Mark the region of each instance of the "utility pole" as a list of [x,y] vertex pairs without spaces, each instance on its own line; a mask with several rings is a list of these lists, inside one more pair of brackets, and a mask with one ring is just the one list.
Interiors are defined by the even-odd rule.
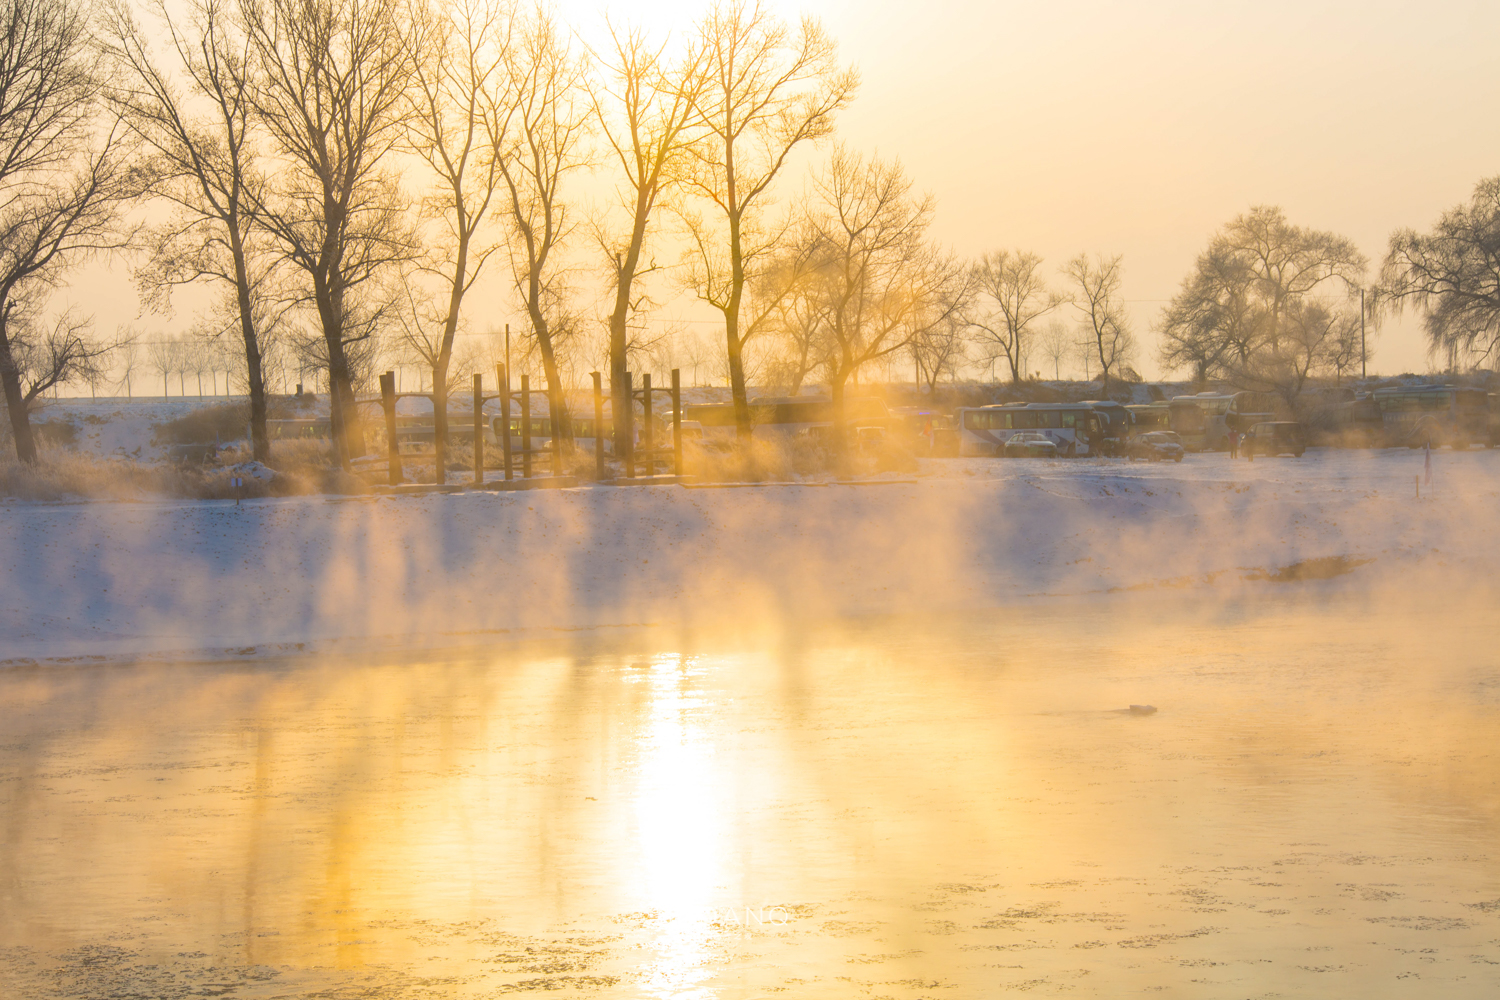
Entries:
[[1365,306],[1365,290],[1361,287],[1361,376],[1362,380],[1366,378],[1366,329]]

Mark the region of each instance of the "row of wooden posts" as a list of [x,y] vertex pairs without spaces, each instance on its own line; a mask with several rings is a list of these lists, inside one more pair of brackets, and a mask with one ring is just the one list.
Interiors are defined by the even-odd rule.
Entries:
[[[519,389],[512,392],[505,364],[496,364],[497,393],[484,394],[481,374],[473,374],[473,483],[484,484],[484,402],[496,399],[500,402],[504,481],[515,481],[515,460],[519,456],[521,480],[532,480],[533,456],[550,454],[551,477],[562,477],[564,440],[556,416],[564,410],[555,391],[547,390],[553,426],[548,448],[533,448],[531,429],[531,393],[528,374],[521,374]],[[641,446],[635,447],[633,431],[634,406],[626,413],[625,444],[625,477],[636,479],[639,464],[644,463],[644,475],[655,476],[658,461],[668,456],[675,476],[683,476],[682,419],[680,369],[671,369],[671,387],[652,387],[650,374],[643,374],[640,389],[634,387],[634,373],[625,373],[632,401],[642,401],[644,421]],[[396,393],[394,371],[380,375],[381,400],[387,435],[389,481],[392,486],[405,482],[397,432],[396,404],[399,394],[431,398],[425,393]],[[594,404],[594,436],[596,480],[607,480],[603,411],[604,397],[601,372],[593,372]],[[656,447],[653,419],[653,395],[668,394],[672,411],[672,441],[666,446]],[[438,443],[434,426],[435,481],[440,484],[446,480],[445,458],[446,442]],[[519,401],[521,447],[515,450],[509,431],[512,402]]]

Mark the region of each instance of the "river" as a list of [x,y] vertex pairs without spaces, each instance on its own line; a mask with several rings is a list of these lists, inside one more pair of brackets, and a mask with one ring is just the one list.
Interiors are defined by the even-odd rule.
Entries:
[[1158,592],[1019,604],[985,611],[697,632],[659,628],[574,632],[437,654],[377,653],[224,663],[76,663],[0,671],[0,993],[8,997],[476,997],[515,993],[634,998],[985,997],[1016,989],[1038,995],[1492,997],[1500,987],[1500,683],[1493,611],[1272,585],[1212,600]]

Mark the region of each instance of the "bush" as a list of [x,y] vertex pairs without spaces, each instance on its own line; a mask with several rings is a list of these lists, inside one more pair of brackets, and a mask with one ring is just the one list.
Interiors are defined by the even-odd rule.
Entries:
[[249,419],[249,407],[247,403],[229,403],[204,407],[174,419],[153,426],[153,445],[188,444],[210,444],[240,440],[246,438]]

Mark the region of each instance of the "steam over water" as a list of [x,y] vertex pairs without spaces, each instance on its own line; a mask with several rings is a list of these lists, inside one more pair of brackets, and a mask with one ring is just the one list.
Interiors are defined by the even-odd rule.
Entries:
[[0,996],[484,996],[537,990],[556,996],[696,998],[992,996],[1011,989],[1047,995],[1491,997],[1500,986],[1500,682],[1492,609],[1429,593],[1375,605],[1299,583],[1200,608],[1148,594],[737,635],[657,630],[413,659],[15,668],[0,673]]

